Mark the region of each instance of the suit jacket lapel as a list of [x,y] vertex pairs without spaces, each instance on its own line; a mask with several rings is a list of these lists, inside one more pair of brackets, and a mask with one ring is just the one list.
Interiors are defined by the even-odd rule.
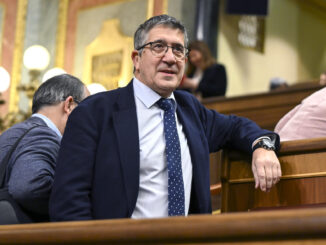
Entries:
[[[197,213],[203,209],[203,204],[210,203],[210,200],[206,201],[204,198],[209,198],[209,189],[205,189],[210,185],[205,182],[209,182],[209,176],[206,175],[207,170],[209,169],[209,165],[206,164],[209,163],[209,155],[208,148],[204,146],[208,143],[206,143],[204,134],[200,130],[200,123],[197,116],[195,115],[196,111],[190,107],[188,103],[183,103],[183,100],[178,97],[180,96],[175,96],[178,103],[177,112],[178,118],[183,126],[183,130],[186,136],[190,152],[192,162],[193,170],[192,187],[189,213]],[[203,195],[207,192],[208,190],[208,195]]]
[[[198,159],[200,159],[202,155],[202,147],[199,147],[203,144],[202,139],[203,136],[199,133],[198,127],[196,125],[196,120],[193,114],[194,113],[188,105],[181,104],[178,100],[177,114],[180,121],[183,127],[183,130],[185,134],[187,139],[190,152],[193,165],[195,169],[199,163],[198,164]],[[207,152],[203,153],[207,155]]]
[[137,118],[135,101],[134,100],[134,95],[132,82],[130,82],[128,86],[124,88],[120,89],[120,93],[115,106],[115,110],[113,113],[113,118],[114,128],[117,136],[119,153],[121,161],[121,167],[124,179],[125,188],[127,195],[129,211],[129,216],[131,215],[134,209],[137,199],[139,187],[139,139]]

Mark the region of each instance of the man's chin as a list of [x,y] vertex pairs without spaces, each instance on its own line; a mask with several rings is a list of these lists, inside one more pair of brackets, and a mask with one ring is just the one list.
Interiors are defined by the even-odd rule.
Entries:
[[170,88],[174,89],[177,88],[180,83],[181,82],[179,82],[175,79],[163,79],[159,81],[159,85],[163,88],[172,89]]
[[167,82],[171,81],[174,81],[174,83],[177,79],[178,78],[174,75],[170,75],[172,74],[168,75],[163,75],[158,79],[165,81],[169,81]]
[[156,92],[162,96],[165,97],[169,97],[172,93],[178,86],[179,85],[175,82],[173,83],[168,83],[162,84],[161,82],[160,86],[157,87]]
[[178,75],[172,74],[174,75],[163,75],[158,77],[158,82],[161,84],[167,83],[170,84],[179,84],[181,80],[182,79],[177,76]]

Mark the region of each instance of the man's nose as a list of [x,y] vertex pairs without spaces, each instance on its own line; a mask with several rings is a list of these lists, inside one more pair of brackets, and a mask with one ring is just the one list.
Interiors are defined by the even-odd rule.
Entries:
[[176,62],[176,59],[173,53],[172,48],[173,47],[168,46],[166,51],[165,52],[164,57],[163,55],[163,60],[169,63],[174,62]]

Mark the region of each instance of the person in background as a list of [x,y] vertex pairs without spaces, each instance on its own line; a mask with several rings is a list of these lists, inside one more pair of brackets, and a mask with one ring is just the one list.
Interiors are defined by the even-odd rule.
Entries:
[[189,50],[190,48],[188,67],[186,72],[187,76],[183,80],[180,87],[182,89],[186,89],[196,94],[199,94],[199,97],[205,98],[215,96],[225,96],[226,92],[227,84],[227,77],[225,67],[221,64],[217,64],[209,48],[205,42],[201,41],[195,41],[189,44]]
[[13,126],[1,134],[0,139],[0,162],[1,162],[16,140],[28,130],[32,127],[36,126],[24,136],[12,154],[7,167],[5,179],[5,183],[8,188],[10,194],[26,213],[33,222],[49,221],[48,208],[48,203],[54,177],[57,156],[59,149],[61,138],[64,132],[68,117],[74,109],[83,99],[89,95],[88,90],[80,80],[68,74],[53,77],[41,84],[33,96],[32,115],[29,119]]
[[326,85],[326,71],[322,73],[321,72],[320,79],[320,85]]
[[269,90],[272,91],[281,90],[289,87],[288,86],[288,85],[285,79],[278,77],[274,77],[270,79],[270,85]]
[[242,117],[222,115],[215,111],[206,109],[192,94],[184,91],[175,91],[182,79],[187,59],[187,33],[184,26],[172,16],[160,15],[151,18],[139,26],[134,36],[134,49],[131,55],[134,66],[134,79],[125,87],[93,95],[80,104],[70,115],[60,149],[58,158],[55,178],[50,200],[50,216],[52,221],[127,218],[148,218],[205,213],[211,213],[209,169],[209,153],[227,147],[235,148],[252,154],[252,167],[257,187],[267,192],[278,182],[281,175],[280,164],[274,151],[280,147],[278,135],[270,131],[260,129],[254,122]]

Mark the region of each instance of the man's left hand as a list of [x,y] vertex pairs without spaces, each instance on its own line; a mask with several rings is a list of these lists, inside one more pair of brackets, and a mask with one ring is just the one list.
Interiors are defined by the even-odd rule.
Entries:
[[261,190],[267,192],[279,181],[282,174],[281,171],[280,163],[274,151],[270,150],[267,150],[263,148],[258,148],[253,152],[252,159],[252,169],[255,181],[255,188],[260,187]]

